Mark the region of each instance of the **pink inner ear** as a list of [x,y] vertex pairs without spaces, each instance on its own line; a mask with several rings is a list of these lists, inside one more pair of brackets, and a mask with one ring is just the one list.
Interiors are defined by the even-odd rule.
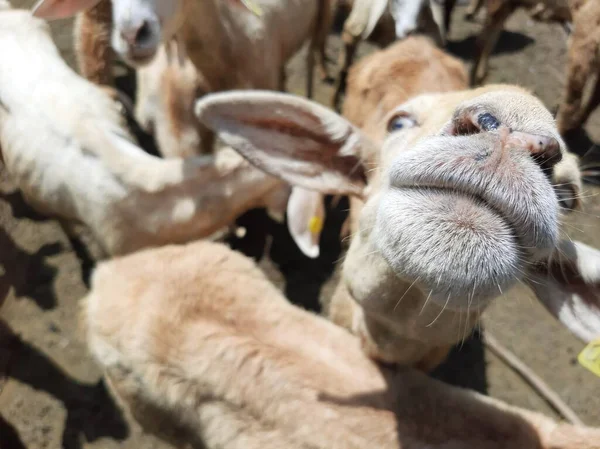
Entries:
[[75,15],[80,12],[91,8],[102,0],[41,0],[33,7],[32,12],[33,16],[47,20],[54,20],[67,18]]

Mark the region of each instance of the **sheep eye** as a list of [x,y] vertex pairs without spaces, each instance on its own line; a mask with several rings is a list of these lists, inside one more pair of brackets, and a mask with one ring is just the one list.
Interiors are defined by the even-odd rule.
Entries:
[[410,117],[403,115],[396,115],[389,120],[387,128],[388,132],[394,132],[410,128],[416,126],[416,121]]

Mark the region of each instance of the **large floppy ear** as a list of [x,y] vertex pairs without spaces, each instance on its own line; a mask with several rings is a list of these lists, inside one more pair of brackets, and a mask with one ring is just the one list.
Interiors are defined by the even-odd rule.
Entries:
[[365,170],[362,164],[362,155],[374,145],[356,128],[336,113],[314,102],[294,95],[269,91],[231,91],[206,95],[196,103],[196,113],[201,122],[215,132],[225,142],[262,170],[285,181],[291,185],[330,194],[347,194],[363,197],[366,184]]
[[317,258],[320,253],[319,243],[325,215],[324,198],[320,192],[303,189],[304,188],[294,187],[288,201],[287,210],[287,218],[288,228],[292,237],[297,245],[306,256],[312,258]]
[[47,20],[52,20],[68,18],[73,16],[79,12],[92,8],[101,1],[109,1],[107,0],[39,0],[32,9],[32,16]]
[[528,274],[527,282],[544,306],[560,321],[577,336],[586,342],[590,342],[600,336],[600,251],[582,243],[565,240],[561,242],[548,262],[532,269]]

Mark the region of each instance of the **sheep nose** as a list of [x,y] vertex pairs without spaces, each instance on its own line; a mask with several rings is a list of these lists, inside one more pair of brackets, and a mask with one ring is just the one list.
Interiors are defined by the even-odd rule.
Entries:
[[562,154],[559,142],[556,138],[549,136],[544,136],[528,133],[516,131],[509,132],[505,145],[516,146],[528,150],[530,154],[536,162],[544,167],[551,167],[558,163],[562,158]]
[[131,46],[138,47],[144,45],[151,36],[150,25],[148,21],[142,21],[137,24],[132,24],[125,29],[121,31],[121,35],[124,41]]

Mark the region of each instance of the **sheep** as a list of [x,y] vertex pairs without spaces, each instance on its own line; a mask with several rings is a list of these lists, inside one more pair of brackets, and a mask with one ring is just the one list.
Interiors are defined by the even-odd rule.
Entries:
[[[213,91],[241,88],[281,89],[285,81],[285,62],[298,51],[309,35],[311,39],[307,68],[307,96],[312,96],[312,82],[315,53],[318,53],[318,68],[324,78],[327,73],[326,66],[325,43],[330,26],[333,6],[331,0],[291,0],[275,3],[264,0],[245,2],[235,2],[216,0],[196,0],[152,2],[145,0],[112,0],[112,22],[104,15],[104,21],[92,20],[95,30],[101,25],[103,34],[112,28],[112,45],[117,54],[135,68],[142,67],[152,61],[161,46],[176,36],[183,42],[189,58]],[[67,17],[89,8],[90,0],[40,0],[34,8],[34,15],[41,18],[52,18]],[[99,42],[91,42],[88,51],[83,50],[82,58],[93,58],[97,52],[93,47]],[[83,36],[91,34],[91,30],[84,27],[76,33]],[[94,14],[94,9],[90,9],[84,14]],[[91,0],[95,5],[99,0]]]
[[[441,46],[445,45],[445,34],[442,29],[441,21],[435,16],[439,5],[433,0],[354,0],[350,14],[344,23],[342,33],[343,49],[340,57],[341,69],[335,92],[332,101],[332,105],[337,108],[341,101],[341,97],[345,87],[348,71],[352,65],[359,42],[368,38],[373,32],[379,22],[394,21],[394,31],[393,36],[388,33],[384,35],[381,43],[384,48],[395,39],[402,39],[420,28]],[[389,9],[389,15],[384,14]]]
[[[566,83],[557,114],[557,123],[559,130],[563,135],[584,125],[588,118],[600,103],[600,44],[600,3],[592,0],[575,0],[570,3],[573,19],[573,31],[569,38]],[[583,99],[586,86],[590,79],[594,79],[596,74],[596,81],[591,94],[585,105]]]
[[[160,154],[164,157],[188,157],[200,154],[209,154],[213,152],[214,144],[214,136],[199,123],[193,112],[193,106],[196,99],[209,91],[208,85],[187,57],[174,57],[180,50],[175,43],[168,43],[161,47],[155,59],[149,65],[137,69],[137,95],[134,116],[144,130],[155,136]],[[167,52],[168,46],[173,47]]]
[[508,448],[600,449],[600,429],[555,422],[542,414],[519,408],[471,391],[449,386],[410,368],[380,367],[363,353],[358,339],[325,319],[293,306],[269,281],[253,261],[223,245],[205,241],[179,246],[172,245],[143,251],[99,264],[93,275],[91,292],[82,300],[81,319],[90,353],[103,369],[108,387],[123,408],[128,409],[144,430],[178,447],[247,449],[356,448],[408,449],[429,447],[501,449]]
[[[109,0],[102,0],[98,5],[82,14],[78,21],[79,28],[75,33],[78,44],[80,70],[84,73],[95,73],[88,68],[104,67],[110,72],[109,63],[94,61],[98,55],[109,55],[107,39],[102,39],[113,29],[113,45],[121,56],[138,68],[138,86],[135,116],[145,130],[156,135],[160,153],[167,157],[180,157],[213,152],[214,135],[193,118],[193,99],[206,93],[235,87],[276,89],[283,90],[285,83],[285,63],[298,49],[308,34],[313,33],[308,63],[307,94],[312,95],[314,55],[318,49],[321,75],[327,77],[325,65],[325,41],[331,20],[333,2],[329,0],[293,0],[276,3],[256,3],[262,10],[259,18],[234,4],[219,0],[179,2],[178,6],[188,11],[189,21],[184,23],[178,45],[173,45],[166,36],[153,57],[146,55],[138,61],[124,52],[126,30],[122,29],[124,12],[134,7],[123,1],[113,3],[114,22],[118,25],[113,28]],[[300,188],[295,188],[295,193],[288,205],[288,227],[295,241],[304,254],[312,258],[318,257],[320,231],[308,224],[321,219],[323,212],[323,198]],[[54,18],[69,16],[89,5],[85,0],[41,0],[34,9],[34,16]],[[283,219],[286,186],[282,186],[274,195],[274,205],[269,208],[272,217],[279,221]],[[160,17],[167,30],[172,28],[171,20]],[[94,80],[110,78],[96,74]],[[85,38],[100,34],[100,39]],[[303,210],[300,205],[312,209]]]
[[[558,129],[563,135],[584,125],[591,114],[600,103],[600,86],[594,86],[592,95],[584,105],[584,93],[587,82],[600,72],[599,52],[600,46],[600,33],[597,28],[600,21],[600,4],[592,0],[487,0],[486,20],[482,31],[477,39],[477,52],[471,75],[471,84],[477,85],[483,82],[487,74],[489,57],[496,43],[505,21],[519,7],[529,8],[532,17],[538,20],[560,22],[566,25],[573,24],[569,27],[568,52],[568,61],[565,86],[557,113]],[[473,17],[483,5],[483,0],[473,0],[466,17]]]
[[[168,42],[160,47],[155,58],[149,63],[137,69],[137,87],[134,117],[144,130],[156,138],[158,150],[163,157],[187,157],[200,154],[211,154],[214,150],[214,136],[198,123],[193,114],[193,100],[209,91],[209,86],[186,55],[184,49],[178,48],[175,42]],[[112,5],[110,1],[100,1],[97,5],[77,15],[74,30],[76,53],[80,73],[87,79],[100,85],[111,85],[115,82],[112,74],[113,52],[110,42],[112,27]],[[41,11],[38,15],[46,16],[50,13]]]
[[105,90],[81,78],[65,64],[52,40],[46,22],[32,17],[29,11],[8,9],[0,11],[0,53],[11,63],[0,66],[0,148],[5,168],[18,185],[29,204],[42,213],[59,218],[65,223],[82,223],[88,226],[109,255],[122,254],[145,247],[187,241],[212,235],[250,208],[270,206],[274,193],[279,193],[285,184],[251,165],[230,148],[223,148],[214,155],[192,157],[184,159],[163,159],[149,155],[136,145],[125,130],[119,108]]
[[[360,98],[365,109],[372,106],[361,130],[335,113],[312,102],[289,95],[266,92],[235,92],[209,95],[197,103],[197,115],[226,142],[258,166],[294,185],[324,193],[349,194],[365,205],[355,213],[357,226],[343,264],[343,280],[333,298],[330,313],[332,319],[359,336],[369,356],[384,362],[412,365],[427,371],[442,362],[451,346],[471,329],[490,302],[518,282],[548,284],[558,292],[554,295],[538,294],[539,299],[578,337],[588,341],[600,334],[600,308],[597,285],[599,265],[573,265],[570,272],[584,270],[584,285],[575,285],[573,277],[552,279],[549,266],[570,243],[559,240],[559,203],[549,178],[553,167],[567,151],[550,114],[539,100],[517,86],[494,85],[479,89],[431,94],[432,89],[450,90],[462,77],[460,68],[421,40],[405,41],[396,45],[409,47],[417,55],[425,55],[422,61],[406,60],[407,74],[417,70],[428,79],[426,92],[405,102],[393,102],[394,94],[402,98],[410,83],[402,78],[377,77],[377,64],[362,69],[376,72],[367,78],[375,84]],[[557,169],[563,189],[571,189],[570,197],[577,197],[581,177],[570,156]],[[599,255],[590,248],[589,262]],[[376,100],[377,91],[391,95]],[[589,251],[579,243],[574,244],[578,251]],[[461,323],[462,333],[457,333],[457,323]]]
[[[574,8],[579,8],[581,3],[588,0],[486,0],[486,16],[484,25],[476,40],[476,53],[471,73],[471,85],[481,85],[487,75],[490,55],[502,31],[505,22],[515,10],[521,7],[530,10],[533,16],[541,20],[565,22],[571,20]],[[466,16],[471,17],[483,6],[483,0],[473,0]],[[592,0],[588,3],[596,3]]]

